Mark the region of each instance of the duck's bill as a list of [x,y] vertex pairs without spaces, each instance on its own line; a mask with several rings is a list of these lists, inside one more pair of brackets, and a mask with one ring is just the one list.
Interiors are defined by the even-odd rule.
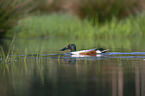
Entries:
[[66,47],[61,49],[60,50],[60,51],[64,51],[68,49]]

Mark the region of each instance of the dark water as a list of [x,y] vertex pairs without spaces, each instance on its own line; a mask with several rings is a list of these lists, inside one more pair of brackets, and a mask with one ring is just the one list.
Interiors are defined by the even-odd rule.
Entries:
[[[55,42],[51,44],[48,42],[51,47],[44,44],[44,49],[40,51],[29,49],[30,44],[28,47],[20,46],[22,44],[17,42],[13,45],[15,45],[14,50],[9,55],[9,59],[4,62],[5,59],[0,58],[0,96],[145,96],[145,52],[141,51],[144,49],[140,49],[133,51],[134,47],[124,48],[119,49],[120,47],[113,51],[100,55],[92,56],[73,56],[57,51],[62,47],[59,47],[66,44],[59,45]],[[36,42],[33,47],[40,48]],[[83,45],[80,49],[84,49]],[[54,48],[55,45],[58,48]],[[124,52],[125,49],[128,52]],[[50,51],[47,51],[47,47],[48,49]]]

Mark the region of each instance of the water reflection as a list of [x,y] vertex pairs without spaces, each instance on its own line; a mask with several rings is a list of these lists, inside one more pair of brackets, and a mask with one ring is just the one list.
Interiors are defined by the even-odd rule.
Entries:
[[47,96],[83,96],[138,96],[144,96],[145,94],[145,82],[144,84],[145,78],[145,64],[144,66],[145,61],[141,58],[140,58],[133,60],[127,60],[119,58],[94,57],[81,58],[67,57],[63,55],[59,56],[61,57],[57,56],[51,57],[52,56],[38,57],[27,57],[27,59],[18,59],[13,62],[14,63],[2,64],[0,66],[0,77],[1,75],[0,84],[0,95],[5,96],[18,96],[22,95],[27,96],[33,96],[31,95],[40,96],[40,95]]

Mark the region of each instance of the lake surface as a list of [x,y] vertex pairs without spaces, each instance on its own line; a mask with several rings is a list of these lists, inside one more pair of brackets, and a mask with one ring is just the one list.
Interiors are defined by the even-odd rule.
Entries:
[[[117,40],[112,40],[113,42],[105,40],[99,43],[96,39],[97,43],[94,41],[85,40],[87,41],[79,40],[63,40],[58,38],[44,39],[38,38],[40,39],[27,39],[15,40],[14,44],[11,44],[11,40],[6,39],[2,40],[6,43],[2,44],[6,54],[9,52],[10,47],[12,51],[9,53],[8,60],[4,61],[6,60],[2,57],[2,53],[1,51],[0,64],[0,96],[145,96],[145,52],[143,51],[145,47],[142,43],[142,40],[128,40],[116,43]],[[77,50],[85,49],[89,49],[97,47],[104,47],[112,50],[108,52],[100,55],[92,56],[75,56],[69,55],[64,52],[61,52],[58,50],[64,47],[70,43],[74,43],[78,46]],[[85,44],[82,42],[86,42]]]

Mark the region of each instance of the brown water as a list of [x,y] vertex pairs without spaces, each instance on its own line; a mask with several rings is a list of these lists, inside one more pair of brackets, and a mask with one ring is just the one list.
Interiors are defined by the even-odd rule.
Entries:
[[[51,45],[48,41],[48,47],[44,47],[46,44],[40,46],[45,49],[38,51],[37,47],[39,47],[36,42],[33,46],[34,50],[31,49],[31,40],[29,40],[30,45],[26,46],[28,44],[24,44],[24,46],[19,46],[23,43],[14,42],[14,49],[10,55],[9,53],[9,58],[5,63],[2,57],[0,59],[0,96],[145,96],[145,52],[142,51],[144,47],[139,47],[134,48],[130,47],[125,49],[125,48],[110,48],[116,51],[111,51],[100,56],[75,57],[58,51],[62,46],[65,47],[65,43],[59,44],[54,41]],[[83,46],[79,49],[88,48]],[[90,46],[95,46],[92,44],[90,43]],[[57,48],[52,48],[57,45]],[[124,52],[126,49],[129,52]],[[43,42],[40,41],[39,44]],[[138,49],[134,51],[133,49]]]

